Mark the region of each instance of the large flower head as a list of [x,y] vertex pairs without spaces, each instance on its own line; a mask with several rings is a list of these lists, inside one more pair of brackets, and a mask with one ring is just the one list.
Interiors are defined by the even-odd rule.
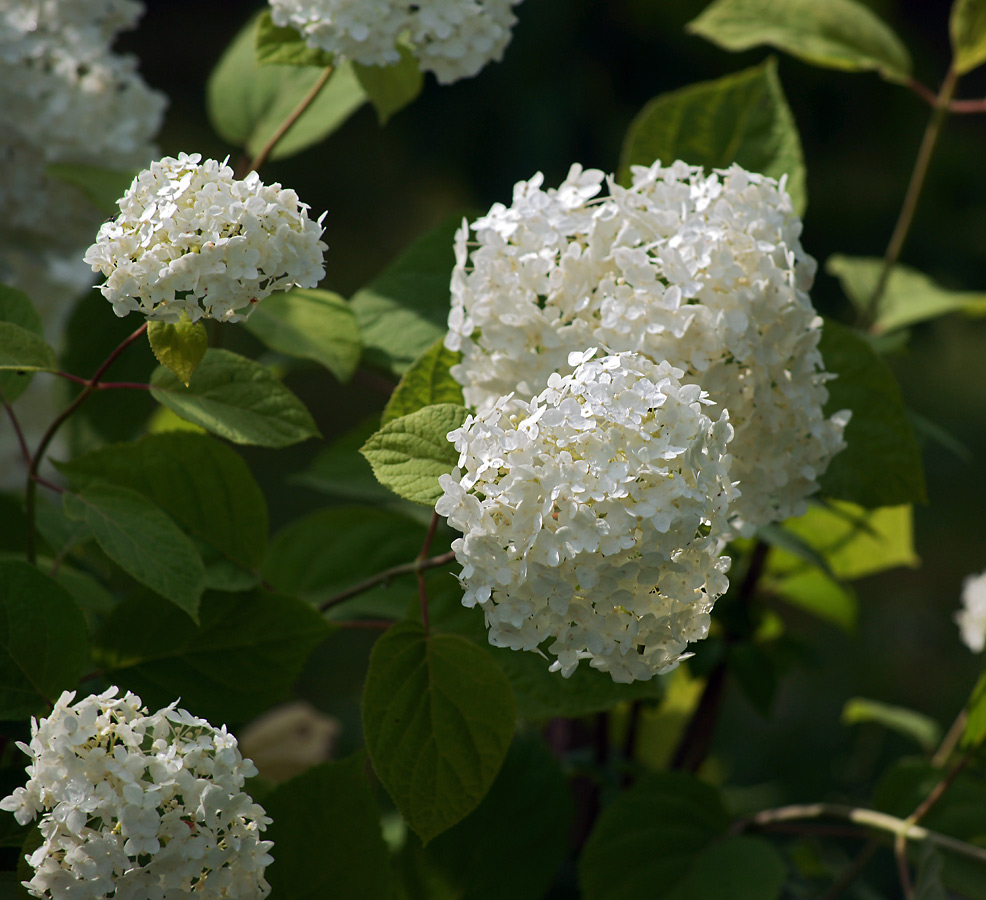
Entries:
[[728,478],[727,444],[733,434],[725,411],[712,421],[708,397],[696,385],[681,385],[682,371],[629,352],[595,359],[593,350],[570,355],[571,375],[551,374],[546,389],[529,401],[508,394],[449,434],[460,454],[458,470],[439,479],[444,492],[435,509],[464,535],[453,543],[467,607],[479,605],[485,613],[491,644],[532,651],[551,638],[545,649],[558,658],[551,668],[568,677],[583,658],[618,681],[645,679],[674,667],[690,642],[706,636],[713,601],[727,588],[728,557],[719,557],[727,507],[735,492]]
[[500,60],[511,37],[511,29],[516,20],[511,8],[522,0],[430,0],[424,3],[405,0],[270,0],[274,24],[297,29],[310,46],[368,66],[392,65],[400,59],[399,42],[403,39],[423,71],[432,71],[440,83],[448,83],[477,74],[489,61]]
[[172,705],[151,714],[131,692],[120,698],[115,687],[73,703],[75,692],[64,692],[47,718],[32,722],[31,744],[17,744],[30,758],[27,785],[0,801],[0,808],[11,812],[24,825],[40,814],[41,845],[27,858],[36,875],[24,885],[34,897],[91,900],[192,896],[206,900],[235,897],[244,900],[259,900],[270,892],[263,875],[272,843],[259,837],[271,821],[242,789],[246,778],[257,774],[252,762],[241,757],[234,736]]
[[466,401],[483,411],[505,393],[537,394],[553,372],[569,373],[568,352],[589,346],[606,346],[611,352],[631,350],[681,368],[684,382],[699,385],[729,416],[733,429],[731,477],[743,492],[731,509],[734,528],[748,534],[760,525],[800,513],[832,456],[843,446],[842,432],[849,415],[823,416],[828,375],[817,347],[822,327],[807,294],[816,267],[799,242],[801,226],[782,183],[735,166],[707,174],[699,167],[678,163],[634,168],[628,189],[608,179],[609,196],[600,196],[604,173],[575,166],[558,189],[543,189],[542,175],[516,185],[511,206],[495,204],[487,215],[458,231],[447,347],[462,350],[462,362],[451,371],[463,386]]
[[313,221],[293,190],[263,184],[255,171],[238,181],[227,164],[182,153],[177,159],[166,157],[138,175],[119,203],[120,215],[100,228],[97,239],[84,256],[87,263],[108,277],[100,289],[120,317],[136,309],[151,318],[176,323],[184,311],[194,321],[204,317],[234,322],[248,315],[254,304],[278,290],[296,286],[314,288],[324,273],[321,220]]

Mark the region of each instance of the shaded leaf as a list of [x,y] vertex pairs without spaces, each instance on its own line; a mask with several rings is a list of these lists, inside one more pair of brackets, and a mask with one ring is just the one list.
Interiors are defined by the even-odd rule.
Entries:
[[194,620],[198,619],[199,600],[204,588],[204,567],[200,556],[193,543],[159,507],[135,491],[109,484],[94,483],[78,493],[66,492],[63,496],[64,510],[70,519],[84,522],[89,528],[103,552],[133,578],[163,596]]
[[380,814],[365,776],[363,756],[359,755],[340,762],[322,764],[278,786],[264,800],[264,806],[273,821],[264,835],[265,839],[273,840],[276,848],[275,860],[265,873],[272,887],[272,896],[297,900],[321,900],[330,896],[335,900],[365,900],[392,896],[389,855],[381,834],[379,822]]
[[454,265],[453,238],[463,219],[461,215],[450,217],[410,246],[373,281],[352,297],[352,307],[360,327],[366,362],[396,374],[402,373],[426,350],[446,333],[450,302],[450,278]]
[[967,719],[961,740],[963,747],[975,747],[982,743],[986,733],[986,672],[977,681],[967,705]]
[[58,370],[58,364],[54,352],[41,336],[19,325],[9,321],[0,321],[0,370],[27,371],[44,371],[53,372]]
[[[319,69],[294,65],[263,65],[256,61],[255,51],[258,17],[253,17],[229,46],[210,75],[206,88],[207,111],[212,125],[222,138],[253,156],[259,152],[314,85],[321,75]],[[284,158],[318,143],[339,127],[367,99],[348,62],[335,68],[327,84],[277,144],[270,159]]]
[[986,62],[986,2],[982,0],[954,0],[950,14],[949,29],[954,56],[953,67],[957,74],[961,75],[973,70]]
[[268,518],[266,501],[247,465],[236,451],[203,434],[188,432],[168,432],[145,437],[134,443],[109,446],[59,465],[59,469],[78,485],[103,481],[136,491],[155,503],[193,534],[207,542],[225,556],[248,569],[258,568],[264,556],[267,542]]
[[450,368],[461,361],[461,353],[444,348],[443,339],[439,339],[406,370],[390,398],[381,417],[381,426],[430,405],[448,403],[464,406],[462,387],[450,374]]
[[903,82],[910,76],[911,62],[907,49],[890,28],[864,5],[853,0],[718,0],[688,25],[688,30],[728,50],[738,51],[764,44],[771,45],[812,64],[850,71],[876,70],[887,80]]
[[842,712],[842,723],[847,724],[857,724],[863,722],[874,722],[914,740],[926,752],[930,753],[937,747],[941,738],[941,728],[937,722],[929,717],[914,710],[865,698],[855,697],[847,701]]
[[151,395],[181,417],[235,443],[277,447],[284,447],[318,435],[318,430],[310,414],[298,398],[274,377],[269,369],[256,362],[228,351],[210,348],[186,388],[167,368],[159,367],[151,376]]
[[95,659],[114,682],[139,694],[151,708],[165,705],[181,695],[184,706],[215,722],[245,721],[285,698],[312,650],[330,632],[330,626],[308,605],[296,599],[258,592],[250,593],[208,593],[203,596],[198,627],[173,607],[150,596],[129,597],[108,616],[94,638]]
[[[40,317],[28,295],[21,291],[4,285],[0,285],[0,322],[11,323],[43,339],[43,325]],[[20,396],[32,380],[33,374],[0,371],[0,391],[8,403]]]
[[359,362],[361,347],[358,326],[348,303],[336,294],[327,291],[296,288],[290,291],[273,294],[258,305],[244,324],[247,329],[272,349],[290,356],[313,360],[329,370],[339,380],[345,382],[351,378]]
[[53,580],[25,561],[0,561],[0,719],[17,719],[42,713],[63,691],[74,687],[81,676],[88,657],[87,629],[84,618],[68,592]]
[[192,323],[184,312],[180,321],[174,324],[157,321],[148,321],[147,336],[153,353],[158,361],[168,369],[187,387],[191,377],[205,355],[208,345],[208,335],[203,322]]
[[381,125],[385,125],[392,115],[410,103],[419,96],[423,87],[424,77],[416,59],[407,47],[398,45],[401,58],[397,64],[382,66],[367,66],[354,63],[354,70],[357,78],[374,107]]
[[884,360],[880,358],[863,336],[831,320],[826,320],[819,346],[827,370],[837,374],[837,378],[828,383],[829,399],[824,408],[826,417],[848,407],[853,415],[843,435],[848,446],[834,457],[820,480],[822,493],[829,497],[848,501],[870,508],[926,501],[924,473],[919,449],[894,375]]
[[[876,333],[889,332],[958,311],[980,314],[986,313],[986,293],[949,291],[939,286],[934,281],[918,271],[898,263],[892,271],[880,301],[873,328]],[[844,291],[858,311],[865,312],[869,307],[869,300],[875,291],[884,260],[876,258],[856,258],[833,254],[826,262],[826,271],[838,278]]]
[[377,479],[401,497],[432,507],[442,494],[438,481],[440,475],[450,473],[457,463],[459,454],[447,438],[447,434],[462,425],[468,416],[467,409],[453,404],[439,404],[429,406],[390,422],[368,439],[360,451],[369,462]]
[[487,793],[505,757],[513,736],[515,709],[509,684],[500,669],[478,648],[462,638],[450,635],[426,636],[422,626],[407,621],[391,627],[374,645],[363,696],[363,722],[367,745],[376,772],[410,826],[425,843],[469,814]]
[[776,59],[770,58],[760,65],[714,81],[704,82],[659,96],[649,102],[632,122],[623,145],[620,168],[620,182],[629,184],[629,167],[635,165],[649,166],[658,159],[667,165],[677,159],[709,169],[727,167],[735,162],[748,170],[762,173],[779,180],[787,174],[787,188],[796,212],[802,214],[806,204],[805,172],[802,150],[796,126],[778,79]]

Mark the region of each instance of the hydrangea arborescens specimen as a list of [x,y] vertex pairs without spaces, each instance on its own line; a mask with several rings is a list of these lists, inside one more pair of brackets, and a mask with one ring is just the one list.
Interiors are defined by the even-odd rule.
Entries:
[[323,216],[313,222],[294,190],[263,184],[255,171],[238,181],[227,164],[182,153],[177,159],[166,157],[138,175],[119,203],[121,212],[114,221],[103,223],[84,260],[107,277],[100,289],[119,317],[137,309],[151,318],[176,323],[185,312],[193,322],[205,317],[234,322],[246,317],[256,303],[274,292],[296,286],[314,288],[324,273],[323,254],[327,247],[321,240]]
[[[699,385],[729,415],[734,431],[730,476],[743,493],[730,508],[733,529],[749,536],[757,526],[800,514],[832,456],[844,446],[842,435],[848,411],[824,418],[827,373],[817,347],[822,327],[807,294],[817,265],[800,245],[801,223],[781,182],[734,167],[709,173],[681,162],[633,168],[629,189],[606,178],[610,196],[599,197],[604,173],[575,165],[559,188],[543,190],[541,174],[515,186],[512,206],[494,205],[488,214],[458,231],[447,348],[462,350],[462,361],[451,373],[463,386],[466,402],[482,411],[511,390],[529,396],[542,390],[552,372],[569,373],[568,352],[597,344],[613,352],[632,350],[683,369],[683,381]],[[470,251],[470,229],[477,243]]]
[[241,757],[234,736],[172,705],[151,714],[131,692],[120,698],[116,687],[73,703],[75,692],[63,692],[49,717],[33,721],[31,744],[17,744],[30,758],[27,785],[0,801],[0,808],[14,813],[17,821],[24,825],[40,814],[41,845],[27,858],[36,875],[24,885],[34,897],[129,900],[186,896],[259,900],[270,892],[264,875],[272,843],[259,837],[271,820],[243,789],[244,779],[257,773],[251,761]]
[[953,617],[959,626],[962,640],[973,652],[981,652],[986,644],[986,571],[979,575],[970,575],[964,580],[961,598],[963,606]]
[[488,62],[500,60],[511,37],[511,29],[516,21],[511,8],[522,0],[431,0],[427,2],[410,2],[406,0],[270,0],[274,24],[300,31],[309,46],[369,66],[392,65],[400,59],[399,40],[404,36],[422,71],[432,71],[439,82],[445,84],[476,75]]
[[682,371],[629,352],[593,360],[595,349],[569,355],[570,375],[550,374],[547,387],[530,401],[508,394],[449,434],[459,453],[459,468],[439,480],[444,491],[435,509],[464,535],[452,544],[462,568],[463,605],[483,607],[492,645],[532,651],[549,638],[547,650],[557,658],[550,668],[569,677],[583,658],[621,682],[648,679],[677,665],[688,643],[706,636],[712,604],[726,590],[729,558],[719,556],[728,505],[736,492],[728,477],[727,445],[733,433],[725,410],[713,421],[704,411],[711,403],[697,385],[680,383]]

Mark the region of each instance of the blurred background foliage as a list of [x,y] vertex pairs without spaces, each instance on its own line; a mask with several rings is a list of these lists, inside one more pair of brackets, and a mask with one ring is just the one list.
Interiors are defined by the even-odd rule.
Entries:
[[[765,48],[732,55],[685,31],[683,27],[707,5],[706,0],[524,0],[505,61],[448,88],[428,77],[423,95],[381,127],[367,105],[325,142],[285,161],[268,163],[263,178],[294,186],[316,215],[326,209],[327,271],[323,286],[347,297],[371,279],[412,240],[445,218],[509,201],[513,182],[543,171],[548,185],[559,183],[573,161],[614,172],[626,126],[645,103],[658,94],[748,68],[769,54]],[[730,686],[711,764],[732,783],[749,788],[740,804],[865,798],[886,763],[908,749],[905,739],[872,724],[839,726],[842,709],[851,696],[864,696],[921,710],[947,728],[965,700],[981,664],[960,642],[953,620],[963,577],[986,568],[986,473],[981,462],[986,420],[986,321],[949,316],[917,327],[890,357],[912,411],[944,429],[969,450],[965,456],[934,441],[924,445],[930,504],[915,511],[917,569],[899,569],[858,582],[860,621],[850,634],[784,607],[778,609],[790,633],[800,639],[799,661],[780,685],[767,718]],[[869,74],[853,74],[815,68],[778,53],[780,77],[804,144],[809,199],[802,242],[821,265],[812,297],[820,312],[851,323],[852,310],[823,264],[832,253],[881,257],[891,233],[930,109],[916,94]],[[223,49],[261,3],[152,0],[138,30],[123,37],[121,48],[139,54],[143,76],[172,99],[160,144],[164,154],[195,151],[220,159],[232,151],[212,132],[204,112],[204,83]],[[953,116],[946,126],[902,260],[950,288],[986,291],[986,116]],[[358,692],[372,635],[346,631],[329,639],[312,659],[302,683],[313,702],[343,719],[340,752],[357,747]],[[915,77],[936,91],[948,65],[948,3],[941,0],[875,0],[869,4],[903,38],[915,60]],[[343,387],[315,367],[292,372],[287,382],[313,410],[326,439],[350,429],[370,403],[382,408],[387,387],[368,374]],[[325,505],[326,499],[289,482],[287,467],[304,466],[320,447],[312,441],[284,453],[249,449],[246,455],[271,502],[273,532],[292,516]],[[958,98],[986,95],[986,71],[962,79]],[[261,351],[242,330],[223,330],[223,341],[250,354]]]

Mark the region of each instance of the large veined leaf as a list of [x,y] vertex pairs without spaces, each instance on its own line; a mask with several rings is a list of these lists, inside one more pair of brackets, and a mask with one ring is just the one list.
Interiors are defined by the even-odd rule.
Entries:
[[375,415],[370,417],[350,431],[330,443],[320,451],[308,469],[290,477],[293,482],[331,496],[356,501],[376,503],[394,501],[394,495],[376,479],[369,463],[358,451],[379,428],[379,418]]
[[184,312],[180,321],[175,324],[149,320],[147,334],[150,346],[157,360],[168,369],[187,387],[192,375],[204,357],[208,346],[208,335],[203,321],[193,323]]
[[0,370],[25,371],[57,371],[58,367],[54,352],[41,336],[19,325],[9,321],[0,321]]
[[866,6],[853,0],[718,0],[688,25],[689,30],[729,50],[738,51],[764,44],[769,44],[813,64],[850,71],[877,70],[884,77],[893,81],[906,81],[910,74],[911,62],[907,49],[893,31]]
[[965,74],[986,62],[986,2],[982,0],[955,0],[951,8],[949,28],[954,55],[953,67],[958,74]]
[[491,786],[510,746],[514,728],[515,707],[510,687],[501,670],[482,651],[464,639],[451,635],[426,635],[421,625],[404,621],[390,628],[374,645],[363,696],[363,722],[367,745],[376,773],[412,829],[426,842],[462,819],[478,805]]
[[827,384],[829,397],[824,414],[831,415],[848,407],[853,413],[844,435],[847,447],[834,457],[820,481],[822,492],[828,497],[849,501],[868,508],[926,502],[924,475],[920,452],[895,378],[889,367],[864,337],[831,320],[826,320],[819,346],[827,371],[837,373],[838,377]]
[[396,374],[402,373],[426,350],[446,333],[450,304],[449,284],[454,263],[453,237],[462,220],[462,216],[453,216],[415,242],[375,279],[352,297],[352,307],[360,327],[366,361]]
[[444,403],[425,407],[413,413],[391,421],[369,439],[360,451],[369,462],[378,480],[400,496],[417,503],[433,506],[442,494],[438,481],[439,477],[452,471],[458,460],[458,453],[446,434],[463,425],[468,415],[467,409],[456,405]]
[[363,900],[392,897],[389,855],[380,830],[380,814],[364,772],[364,757],[360,755],[343,761],[319,765],[279,786],[264,799],[264,808],[273,821],[263,836],[275,842],[277,861],[266,871],[273,896],[298,900]]
[[[288,65],[263,65],[256,61],[255,50],[258,17],[254,17],[244,27],[224,53],[209,78],[206,91],[207,109],[211,123],[223,139],[253,155],[262,148],[310,90],[321,75],[320,69]],[[349,63],[342,63],[336,67],[324,88],[278,143],[271,155],[272,159],[287,157],[321,141],[342,124],[367,98]]]
[[27,563],[17,560],[2,560],[0,564],[0,720],[18,719],[41,713],[65,690],[74,688],[82,674],[88,655],[87,629],[84,618],[68,592],[54,580]]
[[71,519],[84,522],[88,526],[103,552],[133,578],[167,599],[191,618],[197,621],[199,600],[204,589],[204,566],[200,555],[192,542],[160,507],[135,491],[114,485],[94,483],[77,493],[65,492],[63,502],[66,515]]
[[168,432],[145,437],[134,443],[112,445],[60,465],[60,469],[76,484],[83,485],[96,481],[108,482],[140,493],[158,505],[191,533],[204,540],[224,556],[247,569],[256,569],[263,559],[267,542],[268,520],[266,502],[248,467],[236,451],[206,435],[188,432]]
[[243,593],[206,593],[202,598],[200,624],[196,625],[174,607],[148,596],[135,596],[124,601],[108,616],[94,638],[94,656],[113,681],[139,694],[151,707],[168,704],[180,695],[184,706],[215,722],[245,721],[285,698],[311,652],[327,635],[331,628],[309,605],[301,601],[260,592]]
[[445,403],[464,405],[462,386],[450,375],[450,368],[461,360],[461,352],[448,350],[444,347],[443,339],[439,339],[418,358],[404,373],[385,407],[381,420],[382,425],[430,405]]
[[313,360],[326,368],[340,381],[349,381],[359,362],[361,347],[358,325],[349,305],[342,297],[327,291],[296,288],[290,291],[274,294],[259,304],[244,324],[247,329],[272,349],[290,356]]
[[235,443],[277,447],[284,447],[318,435],[318,430],[311,416],[299,399],[264,366],[237,354],[218,349],[208,349],[186,388],[169,369],[160,366],[151,376],[151,395],[181,417]]
[[728,835],[730,820],[715,789],[683,773],[667,772],[642,778],[634,787],[620,795],[601,815],[585,847],[578,867],[585,900],[629,900],[643,896],[679,900],[713,896],[720,900],[773,900],[780,897],[787,870],[777,851],[763,838]]
[[[976,314],[986,314],[986,293],[952,291],[944,289],[924,274],[905,265],[897,264],[892,270],[879,303],[872,327],[878,333],[892,331],[958,311]],[[858,310],[865,313],[869,308],[869,302],[876,288],[884,260],[875,258],[854,258],[835,254],[826,261],[826,270],[838,278],[847,296]]]
[[741,72],[660,95],[649,102],[632,122],[625,139],[621,156],[620,181],[629,184],[629,167],[636,165],[650,166],[656,159],[667,165],[677,159],[709,169],[726,167],[735,162],[748,170],[763,173],[779,180],[787,175],[787,188],[796,212],[803,214],[806,203],[805,166],[797,128],[778,79],[776,60],[770,57],[762,64]]
[[[0,322],[15,325],[43,340],[43,327],[41,319],[28,295],[21,291],[0,284]],[[8,371],[0,371],[0,390],[8,403],[16,399],[27,387],[33,376],[33,372],[20,373]]]

